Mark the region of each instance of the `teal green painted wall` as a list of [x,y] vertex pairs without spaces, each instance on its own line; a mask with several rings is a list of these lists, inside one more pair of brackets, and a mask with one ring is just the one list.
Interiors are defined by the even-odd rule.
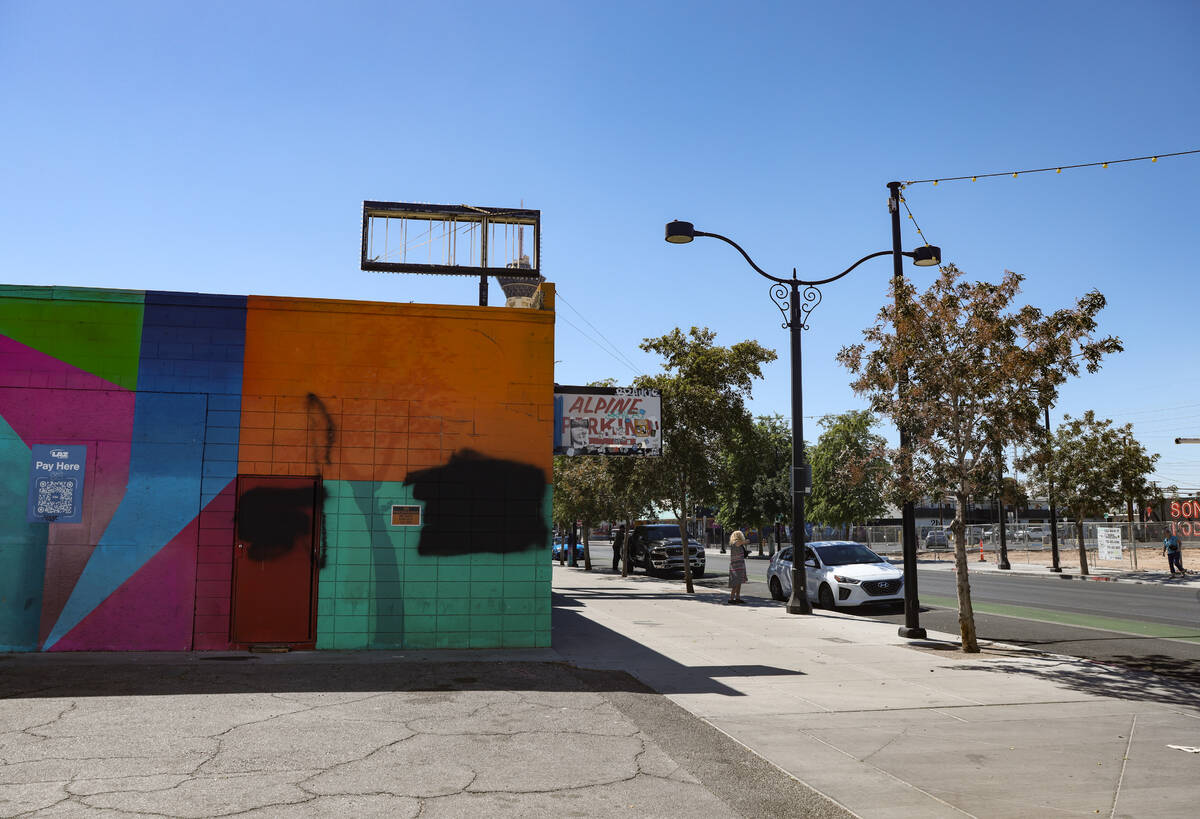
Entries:
[[[392,504],[421,505],[412,499],[410,488],[399,482],[325,481],[324,516],[325,565],[321,568],[318,583],[317,649],[403,649],[545,647],[550,645],[550,591],[551,565],[549,547],[508,554],[476,553],[452,557],[425,557],[417,553],[421,527],[394,527],[390,521]],[[548,486],[543,512],[549,530],[551,490]]]
[[57,287],[37,287],[0,285],[0,333],[62,361],[127,389],[136,390],[143,319],[144,294],[140,291],[106,290]]
[[37,649],[49,523],[27,523],[26,511],[31,451],[4,420],[0,417],[0,651],[31,651]]

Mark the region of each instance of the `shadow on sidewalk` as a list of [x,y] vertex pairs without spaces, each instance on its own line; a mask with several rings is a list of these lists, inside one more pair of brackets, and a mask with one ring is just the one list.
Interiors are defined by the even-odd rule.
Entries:
[[[670,599],[709,603],[706,598],[679,593],[663,592],[647,594],[589,589],[553,593],[552,631],[554,649],[570,661],[583,668],[618,668],[636,673],[644,680],[653,679],[652,687],[661,694],[710,693],[739,697],[746,695],[720,682],[717,678],[742,677],[804,676],[801,671],[762,665],[687,666],[596,622],[574,610],[581,606],[580,600],[595,599]],[[632,621],[640,626],[652,627],[667,624],[648,620]]]
[[620,670],[584,671],[559,662],[454,659],[438,660],[436,651],[412,652],[412,659],[389,659],[386,652],[329,653],[321,658],[302,652],[264,657],[247,654],[183,654],[149,659],[116,655],[94,658],[67,655],[62,659],[40,655],[32,662],[5,662],[0,665],[0,699],[240,694],[355,693],[497,691],[612,692],[645,693],[650,689]]
[[1057,662],[1032,665],[1018,662],[999,662],[989,665],[989,669],[1022,676],[1029,676],[1050,681],[1079,692],[1099,696],[1143,702],[1150,700],[1163,704],[1200,708],[1200,662],[1157,654],[1142,655],[1116,655],[1102,662],[1073,657],[1057,657]]

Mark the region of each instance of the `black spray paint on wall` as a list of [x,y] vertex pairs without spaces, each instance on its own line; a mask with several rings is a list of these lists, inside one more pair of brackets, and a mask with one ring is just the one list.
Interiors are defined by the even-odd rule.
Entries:
[[[317,468],[317,476],[319,481],[323,480],[324,467],[330,465],[333,447],[336,440],[336,426],[324,402],[315,394],[310,392],[307,396],[307,419],[309,452]],[[325,568],[328,550],[326,520],[323,502],[325,497],[325,492],[322,482],[319,497],[321,519],[320,536],[320,549],[317,558],[317,568]]]
[[248,559],[259,561],[268,561],[277,558],[291,550],[299,542],[307,542],[312,530],[312,513],[314,504],[323,504],[325,490],[319,484],[315,487],[279,488],[263,486],[252,488],[240,496],[237,517],[237,540],[246,546]]
[[546,544],[549,533],[543,514],[546,477],[540,468],[524,463],[487,457],[473,450],[462,450],[455,453],[446,464],[410,473],[404,484],[413,486],[412,497],[425,503],[425,519],[418,548],[421,555],[437,556],[484,552],[507,553],[542,547]]

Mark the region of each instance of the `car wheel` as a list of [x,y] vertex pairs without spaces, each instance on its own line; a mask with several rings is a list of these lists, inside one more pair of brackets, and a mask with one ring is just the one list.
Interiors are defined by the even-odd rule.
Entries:
[[818,595],[820,608],[832,610],[836,608],[835,598],[831,588],[826,584],[822,584],[819,589]]
[[769,588],[773,599],[777,601],[783,601],[786,599],[783,593],[780,581],[777,577],[771,577],[769,584]]

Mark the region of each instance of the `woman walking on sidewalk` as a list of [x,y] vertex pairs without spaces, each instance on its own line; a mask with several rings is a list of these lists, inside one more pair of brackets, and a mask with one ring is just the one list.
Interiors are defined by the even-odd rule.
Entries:
[[735,530],[730,537],[730,558],[729,571],[730,597],[726,604],[742,604],[740,586],[747,581],[746,558],[746,539],[744,533],[740,530]]

